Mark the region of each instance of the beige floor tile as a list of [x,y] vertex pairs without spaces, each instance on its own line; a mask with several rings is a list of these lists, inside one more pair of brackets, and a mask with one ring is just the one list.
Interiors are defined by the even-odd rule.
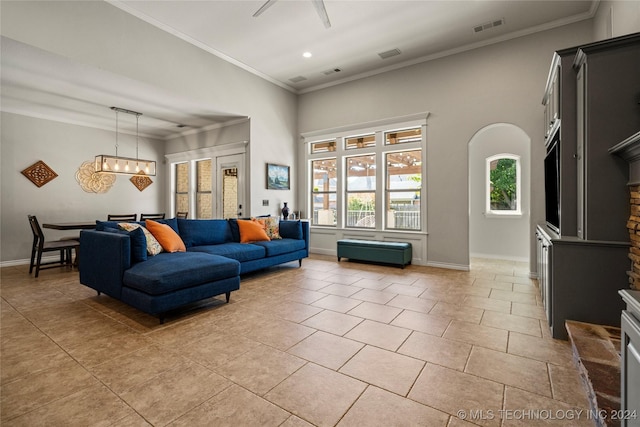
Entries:
[[337,335],[343,335],[360,323],[365,319],[362,318],[329,310],[325,310],[301,323],[307,326]]
[[545,396],[551,397],[551,386],[546,363],[541,362],[526,358],[480,347],[474,347],[471,352],[465,371],[466,372],[500,383],[513,386]]
[[270,313],[284,320],[299,323],[321,312],[323,309],[305,304],[285,301],[286,302],[279,302],[269,309]]
[[153,425],[165,425],[181,416],[228,387],[231,383],[220,375],[192,362],[177,365],[146,382],[137,386],[121,395],[122,399]]
[[566,367],[573,366],[573,356],[570,345],[568,341],[541,338],[515,332],[511,332],[509,338],[508,349],[508,353]]
[[[460,410],[467,414],[473,411],[492,411],[497,414],[502,408],[504,385],[472,375],[432,364],[427,364],[408,395],[409,398],[452,415],[460,414]],[[489,426],[500,426],[500,421],[497,417],[493,419],[484,419],[474,420],[478,425]]]
[[362,303],[362,301],[335,295],[329,295],[313,303],[314,306],[338,312],[345,313],[354,308],[358,305]]
[[392,282],[384,280],[375,279],[367,278],[363,278],[354,283],[354,286],[370,289],[377,290],[382,290],[393,284]]
[[[595,424],[593,419],[589,417],[589,413],[586,409],[577,407],[542,396],[512,387],[507,386],[505,393],[505,403],[503,417],[503,426],[508,427],[552,426],[565,427],[593,427]],[[549,412],[542,412],[544,410]]]
[[430,314],[448,318],[460,320],[473,323],[479,323],[483,316],[484,310],[477,308],[466,306],[462,306],[439,301],[432,309],[429,313]]
[[364,302],[348,312],[347,314],[356,316],[384,323],[389,323],[403,311],[402,309],[379,304],[370,302]]
[[266,399],[302,418],[318,426],[334,426],[358,398],[366,387],[365,383],[312,363],[308,364],[283,381],[271,391],[265,395]]
[[327,282],[322,280],[315,279],[306,277],[302,277],[302,278],[295,280],[296,286],[305,289],[309,290],[316,291],[327,286]]
[[318,331],[288,350],[289,353],[328,368],[336,370],[342,366],[365,345],[359,342],[331,334],[322,331]]
[[280,425],[280,427],[313,427],[313,425],[309,423],[294,415],[291,415],[285,422]]
[[425,289],[418,286],[410,285],[396,284],[392,284],[385,288],[384,287],[384,291],[387,292],[414,297],[419,297],[423,293]]
[[339,284],[329,284],[323,288],[317,290],[320,292],[346,297],[349,297],[354,294],[363,289],[355,286],[351,286]]
[[470,344],[449,340],[431,335],[414,331],[398,350],[398,353],[404,354],[422,360],[462,371],[464,369],[472,347]]
[[492,289],[491,291],[490,298],[500,300],[506,301],[517,302],[525,304],[535,305],[537,304],[536,295],[532,294],[525,293],[519,292],[514,292]]
[[538,287],[533,284],[526,284],[514,283],[513,287],[513,291],[516,292],[520,292],[532,294],[537,294],[539,291]]
[[419,360],[389,351],[370,346],[366,346],[345,364],[339,371],[363,381],[400,395],[405,396],[417,378],[425,363]]
[[468,306],[491,311],[496,311],[505,313],[509,314],[511,311],[511,307],[512,303],[510,301],[500,300],[495,299],[476,296],[467,296],[461,304],[464,306]]
[[456,320],[452,320],[443,337],[448,339],[465,342],[469,344],[480,346],[500,351],[507,351],[508,332],[503,330]]
[[183,357],[156,345],[151,345],[132,353],[116,358],[104,363],[90,368],[90,370],[99,380],[116,393],[121,394],[135,387],[140,385],[165,372],[170,370],[176,366],[185,362]]
[[388,290],[381,291],[369,289],[363,289],[358,292],[352,295],[351,294],[351,298],[370,302],[380,304],[385,304],[396,296],[398,294],[387,291]]
[[3,421],[19,416],[59,399],[96,384],[96,379],[74,360],[70,360],[51,368],[22,377],[2,386],[2,394],[0,404],[0,411]]
[[315,329],[309,327],[284,320],[274,319],[269,321],[258,323],[249,331],[245,333],[246,337],[278,349],[284,351],[296,344],[308,336],[315,332]]
[[[409,285],[413,284],[417,280],[417,276],[409,274],[409,270],[404,270],[407,272],[404,274],[399,274],[389,273],[384,275],[380,280],[387,281],[391,283],[395,283]],[[385,271],[389,271],[388,269]]]
[[498,328],[530,335],[538,337],[541,337],[540,321],[536,319],[491,311],[487,310],[484,314],[480,323],[482,325]]
[[46,425],[53,426],[85,426],[112,425],[136,413],[117,396],[101,384],[96,383],[85,389],[76,392],[39,408],[33,411],[12,420],[5,425],[26,426]]
[[152,342],[147,338],[131,331],[127,331],[117,334],[93,339],[71,345],[69,345],[66,349],[70,355],[85,367],[89,367],[97,365],[113,359],[119,356],[131,353],[149,345]]
[[359,427],[363,426],[372,427],[378,426],[385,427],[402,425],[409,426],[446,427],[449,416],[445,413],[370,385],[338,424],[339,427]]
[[404,295],[398,295],[387,303],[387,305],[400,308],[419,312],[428,313],[433,307],[437,301],[424,298],[413,297]]
[[482,278],[475,278],[477,279],[473,282],[473,286],[481,287],[486,288],[490,288],[499,289],[507,291],[513,291],[513,283],[509,282],[500,282],[492,279]]
[[510,282],[515,284],[519,284],[530,285],[534,284],[536,282],[528,277],[516,276],[513,274],[511,275],[497,275],[495,280],[498,281]]
[[283,296],[285,300],[297,302],[305,304],[310,304],[327,296],[326,294],[312,290],[300,289],[298,290],[294,290]]
[[236,383],[259,395],[263,395],[305,364],[305,361],[299,358],[264,345],[261,345],[229,362],[216,368],[215,371]]
[[232,385],[201,405],[181,417],[169,425],[177,427],[182,426],[186,427],[197,426],[207,427],[211,426],[222,427],[253,426],[279,426],[290,416],[288,412],[237,385]]
[[257,341],[252,340],[243,336],[224,334],[211,334],[199,340],[185,345],[182,349],[181,354],[185,357],[203,365],[211,369],[214,369],[254,349],[260,345]]
[[429,314],[421,313],[409,310],[404,310],[390,323],[393,325],[426,333],[428,334],[440,336],[445,332],[451,321],[451,319]]
[[334,274],[326,277],[324,280],[328,282],[337,284],[346,285],[351,285],[362,279],[356,276],[351,275],[339,274]]
[[546,320],[546,315],[543,306],[536,306],[528,304],[525,304],[514,302],[512,306],[511,314],[527,317],[535,318],[541,320]]
[[577,407],[584,408],[589,408],[589,403],[585,389],[578,371],[572,366],[562,366],[550,365],[549,370],[551,381],[552,391],[554,399],[558,400]]
[[370,320],[365,320],[347,333],[344,337],[392,351],[396,351],[409,335],[411,330]]

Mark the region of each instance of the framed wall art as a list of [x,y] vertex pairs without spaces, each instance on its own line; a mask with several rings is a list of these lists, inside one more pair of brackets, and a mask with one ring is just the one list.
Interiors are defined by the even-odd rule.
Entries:
[[267,189],[284,190],[290,190],[290,168],[289,166],[273,164],[267,163],[266,171],[266,175]]

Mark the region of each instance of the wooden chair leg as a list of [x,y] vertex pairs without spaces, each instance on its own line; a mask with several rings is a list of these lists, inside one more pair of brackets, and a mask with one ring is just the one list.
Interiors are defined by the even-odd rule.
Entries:
[[37,255],[36,268],[35,277],[37,278],[39,275],[40,268],[42,255],[42,252],[38,251]]
[[31,258],[30,263],[29,274],[31,274],[33,270],[35,258],[36,256],[36,251],[35,247],[33,248],[32,249]]

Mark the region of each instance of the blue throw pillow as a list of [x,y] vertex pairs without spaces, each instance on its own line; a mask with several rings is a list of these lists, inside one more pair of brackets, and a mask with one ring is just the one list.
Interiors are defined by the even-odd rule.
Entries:
[[282,238],[286,238],[302,240],[303,238],[302,225],[299,220],[292,221],[288,220],[283,220],[279,222],[279,233]]
[[131,244],[131,262],[134,263],[142,262],[147,260],[147,251],[146,238],[142,229],[141,228],[137,228],[130,232],[116,228],[106,227],[102,227],[103,229],[99,231],[101,231],[118,234],[129,235]]

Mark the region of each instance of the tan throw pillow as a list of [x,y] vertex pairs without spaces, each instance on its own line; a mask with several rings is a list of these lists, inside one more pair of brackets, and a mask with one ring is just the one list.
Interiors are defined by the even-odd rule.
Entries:
[[123,230],[132,231],[137,228],[141,228],[144,233],[146,238],[147,248],[147,253],[152,256],[156,255],[162,252],[163,249],[161,245],[153,235],[144,227],[138,224],[134,223],[118,223],[118,227]]

